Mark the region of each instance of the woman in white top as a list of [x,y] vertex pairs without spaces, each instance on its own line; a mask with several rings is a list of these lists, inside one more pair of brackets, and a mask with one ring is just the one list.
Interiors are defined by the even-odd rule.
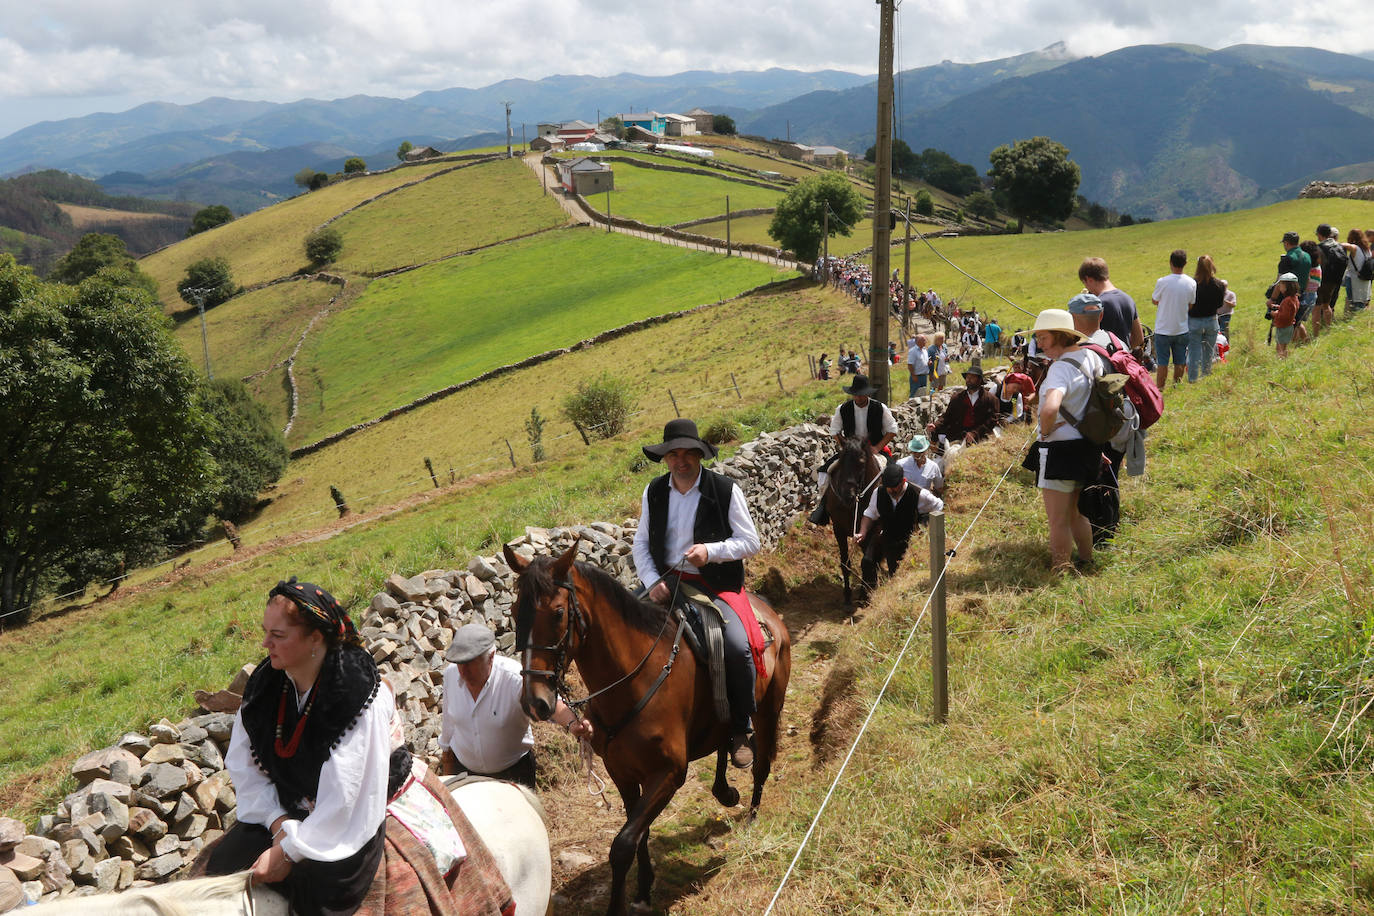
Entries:
[[1347,250],[1348,259],[1345,277],[1350,282],[1350,292],[1347,300],[1346,317],[1367,308],[1371,299],[1371,291],[1374,281],[1360,279],[1359,273],[1366,260],[1374,256],[1368,243],[1367,233],[1357,229],[1351,229],[1348,233],[1346,242],[1341,246]]
[[293,912],[316,916],[348,916],[356,911],[375,876],[384,853],[386,805],[394,783],[410,771],[410,754],[403,748],[392,751],[391,725],[396,701],[342,606],[324,589],[293,578],[272,588],[263,617],[264,645],[269,653],[250,678],[233,728],[226,764],[236,790],[238,822],[208,851],[207,874],[227,874],[251,867],[255,883],[269,883],[289,898]]
[[1086,336],[1075,329],[1069,311],[1049,308],[1038,315],[1032,334],[1040,352],[1054,359],[1040,387],[1039,435],[1023,465],[1036,472],[1047,515],[1052,570],[1059,572],[1071,569],[1071,549],[1076,543],[1082,565],[1092,562],[1092,535],[1090,523],[1077,511],[1078,495],[1085,482],[1097,474],[1102,448],[1084,438],[1062,413],[1083,417],[1094,380],[1106,371],[1098,355],[1079,346]]

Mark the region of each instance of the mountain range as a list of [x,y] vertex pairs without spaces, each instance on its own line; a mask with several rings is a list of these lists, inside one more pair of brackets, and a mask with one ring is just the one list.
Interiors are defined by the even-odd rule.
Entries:
[[[970,64],[948,62],[901,72],[897,80],[897,135],[915,149],[940,148],[983,172],[993,147],[1040,134],[1064,143],[1083,171],[1080,194],[1139,217],[1163,218],[1220,211],[1269,200],[1326,173],[1374,177],[1374,60],[1315,49],[1240,45],[1220,50],[1178,45],[1139,46],[1079,59],[1060,43],[1030,54]],[[390,161],[401,140],[453,150],[501,142],[508,102],[516,138],[535,136],[537,122],[595,118],[630,110],[682,111],[698,106],[733,116],[742,133],[838,146],[860,154],[873,143],[876,82],[872,75],[773,69],[724,73],[689,71],[659,78],[625,73],[613,77],[553,76],[539,80],[511,79],[478,89],[448,88],[398,100],[371,96],[278,103],[210,99],[188,106],[152,102],[119,114],[100,114],[32,125],[0,140],[0,174],[54,167],[97,179],[112,192],[227,204],[242,213],[296,192],[290,178],[303,167],[334,172],[348,156],[361,155],[374,165]]]

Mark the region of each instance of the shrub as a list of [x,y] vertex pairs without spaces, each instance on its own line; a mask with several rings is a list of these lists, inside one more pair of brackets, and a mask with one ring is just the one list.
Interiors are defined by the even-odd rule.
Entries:
[[311,264],[316,266],[320,266],[333,262],[341,252],[343,245],[343,240],[338,230],[331,227],[327,227],[310,233],[306,238],[304,244],[305,253]]
[[367,168],[365,160],[359,157],[350,157],[344,162],[343,170],[345,174],[360,173],[365,172]]
[[934,202],[932,197],[927,190],[921,189],[916,196],[914,206],[915,211],[920,215],[925,216],[931,216],[934,212]]
[[580,380],[573,394],[567,395],[562,404],[562,411],[567,418],[580,427],[591,437],[601,439],[610,438],[624,431],[629,417],[635,406],[635,401],[628,381],[604,373],[597,378]]
[[176,286],[181,299],[191,305],[196,305],[198,297],[202,299],[204,308],[211,308],[225,302],[239,291],[233,279],[229,263],[222,256],[197,260],[188,266],[185,278]]
[[532,407],[530,416],[525,422],[524,426],[530,443],[532,459],[536,463],[545,460],[546,454],[542,442],[543,431],[546,422],[540,414],[537,407]]
[[965,199],[965,206],[968,212],[982,219],[990,219],[996,215],[996,205],[991,195],[983,191],[975,191]]
[[736,421],[728,417],[718,417],[707,422],[702,433],[703,439],[712,445],[716,445],[740,439],[743,435],[743,427]]

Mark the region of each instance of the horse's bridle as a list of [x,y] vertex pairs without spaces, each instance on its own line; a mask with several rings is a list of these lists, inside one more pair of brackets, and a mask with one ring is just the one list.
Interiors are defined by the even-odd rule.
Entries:
[[[575,585],[570,578],[554,582],[556,588],[567,590],[569,597],[568,618],[561,636],[554,645],[536,645],[528,642],[523,652],[524,664],[520,675],[539,677],[550,681],[556,696],[564,697],[569,706],[575,710],[587,700],[572,702],[567,700],[568,692],[566,681],[568,666],[567,660],[572,650],[573,630],[577,629],[577,640],[583,639],[588,629],[588,623],[579,603]],[[530,668],[533,651],[547,651],[555,654],[553,670]]]

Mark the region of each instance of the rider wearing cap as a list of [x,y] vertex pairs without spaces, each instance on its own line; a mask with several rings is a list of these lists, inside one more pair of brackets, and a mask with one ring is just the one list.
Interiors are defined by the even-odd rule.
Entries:
[[[866,375],[856,374],[851,385],[843,389],[851,398],[840,405],[833,415],[829,431],[841,449],[846,438],[856,437],[865,441],[874,454],[892,455],[887,445],[895,439],[898,431],[895,419],[888,406],[872,397],[878,391],[870,383]],[[838,452],[828,459],[818,473],[819,503],[809,518],[814,524],[823,525],[830,519],[825,507],[825,493],[828,482],[828,470],[839,456]]]
[[[886,559],[888,575],[893,574],[906,551],[912,534],[920,520],[924,520],[931,512],[944,510],[943,501],[926,490],[908,482],[899,464],[891,464],[883,469],[881,476],[882,486],[875,489],[863,514],[862,526],[854,541],[863,547],[862,578],[869,590],[877,586],[879,559]],[[880,521],[881,533],[872,537],[872,527]]]
[[[442,751],[440,773],[450,775],[465,772],[520,783],[534,790],[536,773],[533,732],[521,701],[523,685],[520,663],[496,652],[494,633],[481,623],[470,623],[458,629],[444,657],[451,663],[443,672],[443,697],[439,743]],[[590,735],[591,723],[577,716],[559,698],[552,719],[576,736]]]
[[711,595],[721,610],[724,627],[726,685],[731,713],[731,758],[737,768],[753,764],[750,721],[755,705],[755,663],[748,633],[759,628],[744,590],[744,559],[760,551],[760,541],[742,491],[730,478],[702,467],[702,460],[715,458],[718,450],[700,438],[693,420],[679,419],[666,423],[661,444],[642,447],[647,458],[667,465],[669,473],[653,479],[643,491],[640,522],[632,546],[637,575],[648,589],[650,600],[666,605],[677,592],[680,582],[687,582]]

